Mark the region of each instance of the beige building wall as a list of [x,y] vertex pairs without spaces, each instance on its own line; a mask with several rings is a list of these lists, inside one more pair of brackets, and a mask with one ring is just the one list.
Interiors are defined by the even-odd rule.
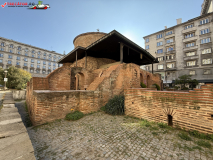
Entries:
[[[212,42],[213,38],[213,12],[199,17],[197,17],[188,21],[169,28],[165,28],[164,30],[158,32],[144,37],[145,43],[145,48],[148,44],[150,49],[146,49],[152,55],[157,58],[163,57],[164,59],[157,64],[153,64],[153,69],[155,73],[160,73],[165,83],[170,83],[180,76],[185,74],[189,74],[195,71],[195,75],[192,75],[191,79],[196,79],[206,83],[213,81],[213,67],[212,63],[210,64],[203,64],[203,59],[213,59],[213,52],[212,50],[213,46]],[[201,39],[211,38],[209,43],[201,44]],[[202,50],[211,48],[211,53],[206,54],[202,54]],[[205,29],[209,29],[209,33],[201,35],[201,30]],[[187,66],[187,62],[194,61],[196,62],[194,66]],[[195,42],[195,45],[191,47],[186,47],[186,44]],[[173,51],[167,51],[165,48],[173,46]],[[208,23],[202,24],[200,22],[208,18]],[[175,65],[171,68],[167,68],[167,64],[171,64],[172,63]],[[186,38],[186,34],[195,34],[192,37]],[[150,71],[152,70],[151,65],[147,65],[146,68]],[[204,74],[204,70],[210,70],[210,74]],[[161,65],[162,63],[164,67],[160,70],[157,65]],[[158,49],[163,49],[163,53],[157,53]],[[195,55],[187,56],[190,52],[195,52]],[[167,43],[167,39],[173,39],[173,42]],[[157,46],[157,42],[163,42],[163,45]],[[165,57],[169,56],[173,56],[173,59],[168,59]],[[158,34],[162,34],[162,38],[157,38]],[[190,25],[194,26],[186,29],[185,27]],[[172,34],[167,35],[165,34],[172,31]],[[147,37],[149,40],[149,42],[146,41]]]
[[[8,68],[12,65],[25,70],[31,73],[33,77],[46,77],[49,73],[58,68],[61,64],[56,63],[59,59],[63,57],[63,55],[55,52],[36,47],[26,44],[25,44],[15,41],[1,37],[0,38],[0,67],[4,68],[4,69]],[[10,46],[13,45],[13,48]]]

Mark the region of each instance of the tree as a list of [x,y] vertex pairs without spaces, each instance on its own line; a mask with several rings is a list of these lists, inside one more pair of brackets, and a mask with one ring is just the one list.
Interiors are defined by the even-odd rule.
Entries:
[[183,75],[179,77],[177,77],[179,78],[175,80],[175,84],[181,84],[181,88],[182,88],[186,89],[186,87],[187,89],[186,84],[189,84],[190,85],[191,83],[192,87],[193,90],[193,86],[198,84],[199,82],[195,79],[192,80],[191,77],[191,75]]
[[[6,84],[7,89],[8,88],[15,89],[25,89],[27,85],[27,83],[30,79],[31,78],[31,74],[28,72],[24,70],[17,68],[13,66],[10,66],[12,67],[8,67],[10,68],[6,70],[8,71],[6,78],[7,76],[8,80]],[[4,85],[4,80],[5,74],[3,69],[1,67],[0,70],[0,84]]]

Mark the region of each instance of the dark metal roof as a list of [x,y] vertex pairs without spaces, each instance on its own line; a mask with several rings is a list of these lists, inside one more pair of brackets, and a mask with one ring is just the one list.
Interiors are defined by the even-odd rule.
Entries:
[[[89,56],[99,58],[107,58],[112,59],[118,61],[120,61],[120,43],[124,43],[123,54],[123,62],[128,63],[134,63],[140,65],[144,65],[154,63],[158,63],[157,59],[144,49],[133,42],[115,30],[112,31],[93,43],[85,48],[81,47],[77,47],[64,57],[57,62],[59,63],[63,63],[74,62],[76,59],[76,50],[77,52],[77,56],[79,60],[85,56],[85,51],[87,52],[87,56]],[[140,58],[140,54],[142,54],[144,58],[140,59]]]

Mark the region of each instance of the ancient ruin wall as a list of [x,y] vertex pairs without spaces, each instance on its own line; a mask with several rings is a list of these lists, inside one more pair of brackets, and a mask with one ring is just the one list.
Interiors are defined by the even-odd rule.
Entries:
[[106,33],[98,32],[87,32],[89,33],[84,33],[79,35],[76,37],[75,38],[73,41],[74,47],[75,45],[75,49],[77,46],[85,47],[85,48],[94,42],[106,35]]
[[183,128],[195,130],[206,133],[213,133],[213,90],[213,84],[207,84],[206,86],[202,86],[202,89],[196,89],[193,91],[189,91],[189,93],[182,92],[162,91],[150,91],[142,89],[125,89],[125,114],[131,116],[146,119],[150,121],[161,122],[168,123],[168,115],[171,115],[173,118],[173,126],[178,125]]
[[31,116],[31,118],[33,125],[38,125],[53,121],[57,119],[65,118],[66,114],[70,113],[72,109],[73,111],[77,110],[80,111],[84,113],[89,113],[93,111],[97,111],[102,106],[100,102],[99,93],[100,92],[90,91],[62,91],[64,92],[56,91],[50,91],[35,90],[33,93],[34,102],[31,107],[33,108]]

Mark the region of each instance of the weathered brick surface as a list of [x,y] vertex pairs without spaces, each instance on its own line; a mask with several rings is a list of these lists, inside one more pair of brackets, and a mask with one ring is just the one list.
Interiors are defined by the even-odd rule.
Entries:
[[67,114],[71,112],[71,109],[76,110],[78,110],[84,113],[89,113],[92,111],[97,111],[100,107],[101,105],[99,97],[99,92],[95,91],[54,91],[44,90],[46,91],[38,90],[34,90],[33,93],[34,102],[29,106],[28,106],[31,111],[33,111],[34,112],[30,112],[30,116],[33,123],[33,125],[37,125],[52,121],[56,119],[60,119],[65,117],[66,115]]
[[76,49],[77,46],[87,47],[88,46],[99,39],[106,35],[106,33],[98,32],[90,32],[86,33],[79,35],[75,38],[73,42]]
[[125,89],[125,103],[126,111],[125,111],[127,115],[145,119],[152,121],[168,123],[168,115],[171,115],[173,118],[173,126],[178,125],[187,129],[191,129],[206,133],[213,133],[213,118],[210,116],[213,115],[213,84],[208,85],[204,86],[203,85],[201,89],[197,89],[193,91],[189,91],[189,93],[183,92],[161,91],[152,91],[144,89]]

